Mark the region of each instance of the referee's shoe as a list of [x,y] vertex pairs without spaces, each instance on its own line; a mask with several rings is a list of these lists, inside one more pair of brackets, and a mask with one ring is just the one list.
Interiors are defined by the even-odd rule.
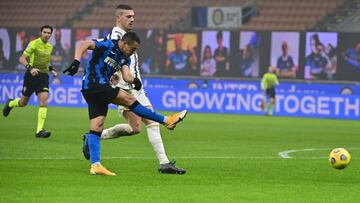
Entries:
[[12,109],[13,108],[9,106],[9,103],[14,99],[8,99],[3,109],[3,116],[6,117],[7,117]]
[[51,136],[51,132],[45,131],[44,129],[42,130],[41,130],[37,133],[34,135],[38,138],[47,138]]

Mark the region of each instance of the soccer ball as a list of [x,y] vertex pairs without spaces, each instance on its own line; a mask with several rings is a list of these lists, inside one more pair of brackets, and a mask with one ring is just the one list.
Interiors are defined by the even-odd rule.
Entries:
[[336,148],[332,150],[329,156],[329,161],[332,167],[336,169],[342,169],[346,168],[349,164],[351,160],[351,156],[349,152],[346,149],[342,148]]

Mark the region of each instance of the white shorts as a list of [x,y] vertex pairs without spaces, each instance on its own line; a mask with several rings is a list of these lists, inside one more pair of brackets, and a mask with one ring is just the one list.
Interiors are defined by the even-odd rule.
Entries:
[[[125,90],[129,93],[135,97],[140,104],[146,107],[149,106],[151,106],[150,100],[148,98],[144,89],[142,89],[138,91],[134,90]],[[129,110],[129,108],[124,106],[119,105],[118,107],[118,111],[121,116],[123,113],[123,111]]]

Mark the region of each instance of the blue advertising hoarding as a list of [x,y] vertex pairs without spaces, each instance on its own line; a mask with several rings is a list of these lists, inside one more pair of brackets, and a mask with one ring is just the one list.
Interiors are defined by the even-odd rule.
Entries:
[[[192,112],[224,113],[229,114],[246,114],[263,115],[260,105],[262,94],[260,90],[259,82],[234,81],[202,80],[176,79],[152,78],[145,78],[143,82],[149,97],[156,110],[177,111],[185,108]],[[360,99],[359,95],[360,89],[358,85],[319,84],[282,83],[277,89],[277,93],[275,109],[275,115],[288,116],[346,119],[360,120]],[[64,76],[60,85],[50,85],[49,106],[77,107],[86,107],[86,103],[82,97],[81,92],[81,78]],[[8,98],[20,97],[22,88],[23,76],[19,74],[0,74],[0,103],[5,103]],[[37,99],[34,95],[30,100],[29,105],[37,105]],[[350,88],[353,94],[341,94],[344,88]],[[188,85],[197,83],[197,85]]]

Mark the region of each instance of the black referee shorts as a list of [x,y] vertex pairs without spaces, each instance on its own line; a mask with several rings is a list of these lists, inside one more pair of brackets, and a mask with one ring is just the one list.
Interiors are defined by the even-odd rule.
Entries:
[[89,89],[85,89],[81,90],[82,94],[88,105],[88,109],[89,117],[90,120],[99,116],[104,116],[106,117],[108,109],[108,105],[116,98],[120,90],[119,86],[114,88],[107,84],[103,85],[101,85]]
[[31,74],[29,70],[28,69],[25,73],[24,78],[22,93],[24,96],[29,97],[35,92],[36,92],[36,95],[41,92],[49,92],[49,76],[47,73],[43,73],[39,72],[37,75],[33,76]]
[[275,88],[268,88],[270,89],[266,89],[266,95],[270,98],[276,99],[275,98],[276,91],[275,93]]

